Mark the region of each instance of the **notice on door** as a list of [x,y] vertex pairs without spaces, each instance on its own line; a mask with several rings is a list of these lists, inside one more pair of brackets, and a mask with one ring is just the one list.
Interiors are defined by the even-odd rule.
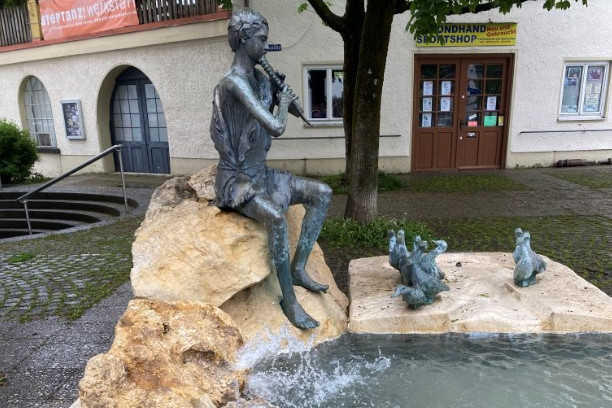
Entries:
[[134,0],[39,0],[41,25],[44,39],[48,40],[80,35],[139,24]]
[[512,46],[516,45],[517,23],[446,23],[440,27],[437,34],[433,35],[417,36],[415,40],[417,47],[458,47],[481,46]]

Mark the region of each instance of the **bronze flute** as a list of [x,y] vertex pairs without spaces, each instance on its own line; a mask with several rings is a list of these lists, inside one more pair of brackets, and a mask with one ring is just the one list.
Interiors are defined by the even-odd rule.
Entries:
[[[260,64],[264,70],[268,75],[271,81],[273,81],[278,88],[281,89],[286,85],[289,91],[294,94],[291,88],[287,85],[280,78],[267,60],[265,56],[262,56],[259,60]],[[296,96],[296,99],[291,100],[291,104],[297,112],[300,117],[304,122],[310,126],[313,126],[305,116],[304,111]]]

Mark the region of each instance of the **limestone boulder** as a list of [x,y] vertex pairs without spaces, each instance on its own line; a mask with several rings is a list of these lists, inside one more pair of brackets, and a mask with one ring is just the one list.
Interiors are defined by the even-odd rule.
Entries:
[[238,328],[230,317],[216,307],[198,302],[178,302],[170,303],[135,298],[129,304],[126,312],[116,325],[115,338],[110,350],[89,360],[83,378],[79,384],[80,403],[83,408],[116,408],[145,406],[171,408],[210,408],[222,406],[236,398],[244,384],[246,373],[232,368],[243,341]]
[[[133,262],[131,281],[135,296],[169,302],[184,300],[205,302],[220,307],[236,321],[245,340],[251,340],[263,331],[278,333],[288,322],[280,308],[281,291],[268,252],[267,236],[264,226],[236,212],[222,211],[213,205],[215,166],[188,177],[178,177],[168,181],[154,192],[146,217],[138,231],[132,248]],[[326,294],[314,294],[296,286],[298,299],[306,311],[321,323],[319,328],[307,331],[289,328],[293,335],[306,341],[314,337],[314,344],[336,337],[346,331],[348,299],[337,287],[320,248],[316,244],[306,266],[306,271],[317,281],[331,286]],[[286,214],[291,248],[293,252],[300,232],[304,210],[303,206],[292,206]]]

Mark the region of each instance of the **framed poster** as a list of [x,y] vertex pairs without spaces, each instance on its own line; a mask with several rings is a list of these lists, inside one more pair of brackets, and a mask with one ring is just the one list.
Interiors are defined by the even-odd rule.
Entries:
[[85,139],[85,134],[82,115],[80,100],[66,100],[61,102],[63,116],[63,120],[66,136],[69,139]]

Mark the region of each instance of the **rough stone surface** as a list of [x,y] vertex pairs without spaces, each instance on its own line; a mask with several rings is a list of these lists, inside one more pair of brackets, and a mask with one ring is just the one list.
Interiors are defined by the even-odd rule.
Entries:
[[89,360],[86,367],[85,375],[79,384],[80,401],[83,408],[157,407],[172,408],[210,408],[223,405],[235,399],[245,380],[245,373],[231,368],[236,358],[236,352],[243,343],[238,329],[230,317],[216,307],[198,302],[180,302],[170,303],[141,299],[130,300],[127,310],[116,326],[115,339],[110,350]]
[[131,281],[135,296],[167,301],[188,300],[204,302],[219,306],[239,291],[263,280],[270,272],[270,267],[265,230],[255,227],[254,222],[236,213],[222,211],[215,207],[202,202],[186,200],[175,205],[169,210],[165,208],[154,213],[154,217],[147,217],[136,233],[136,239],[132,246],[133,266],[131,273]]
[[[280,288],[269,257],[266,232],[264,226],[236,212],[222,211],[210,203],[214,196],[213,183],[215,171],[214,166],[189,177],[178,177],[167,182],[154,193],[146,218],[137,232],[132,249],[134,266],[130,275],[135,296],[172,302],[180,300],[201,301],[220,307],[236,321],[245,340],[251,340],[263,331],[278,333],[288,322],[278,305],[281,298]],[[314,280],[331,286],[326,294],[311,293],[296,286],[297,298],[306,311],[321,323],[319,328],[305,331],[291,327],[292,334],[305,341],[314,340],[314,344],[334,338],[346,331],[348,299],[336,286],[319,246],[315,245],[306,267],[307,272]],[[291,249],[293,253],[300,231],[304,210],[303,206],[292,206],[286,214]]]
[[514,261],[511,253],[444,253],[437,258],[437,263],[446,274],[445,282],[451,287],[451,291],[440,293],[433,304],[417,310],[408,309],[401,298],[390,298],[395,286],[400,283],[399,273],[389,265],[386,256],[352,260],[349,267],[351,304],[349,314],[349,331],[359,333],[430,333],[463,332],[567,333],[578,332],[612,332],[612,298],[574,273],[571,269],[544,256],[547,267],[546,272],[538,276],[538,284],[520,289],[513,282]]

